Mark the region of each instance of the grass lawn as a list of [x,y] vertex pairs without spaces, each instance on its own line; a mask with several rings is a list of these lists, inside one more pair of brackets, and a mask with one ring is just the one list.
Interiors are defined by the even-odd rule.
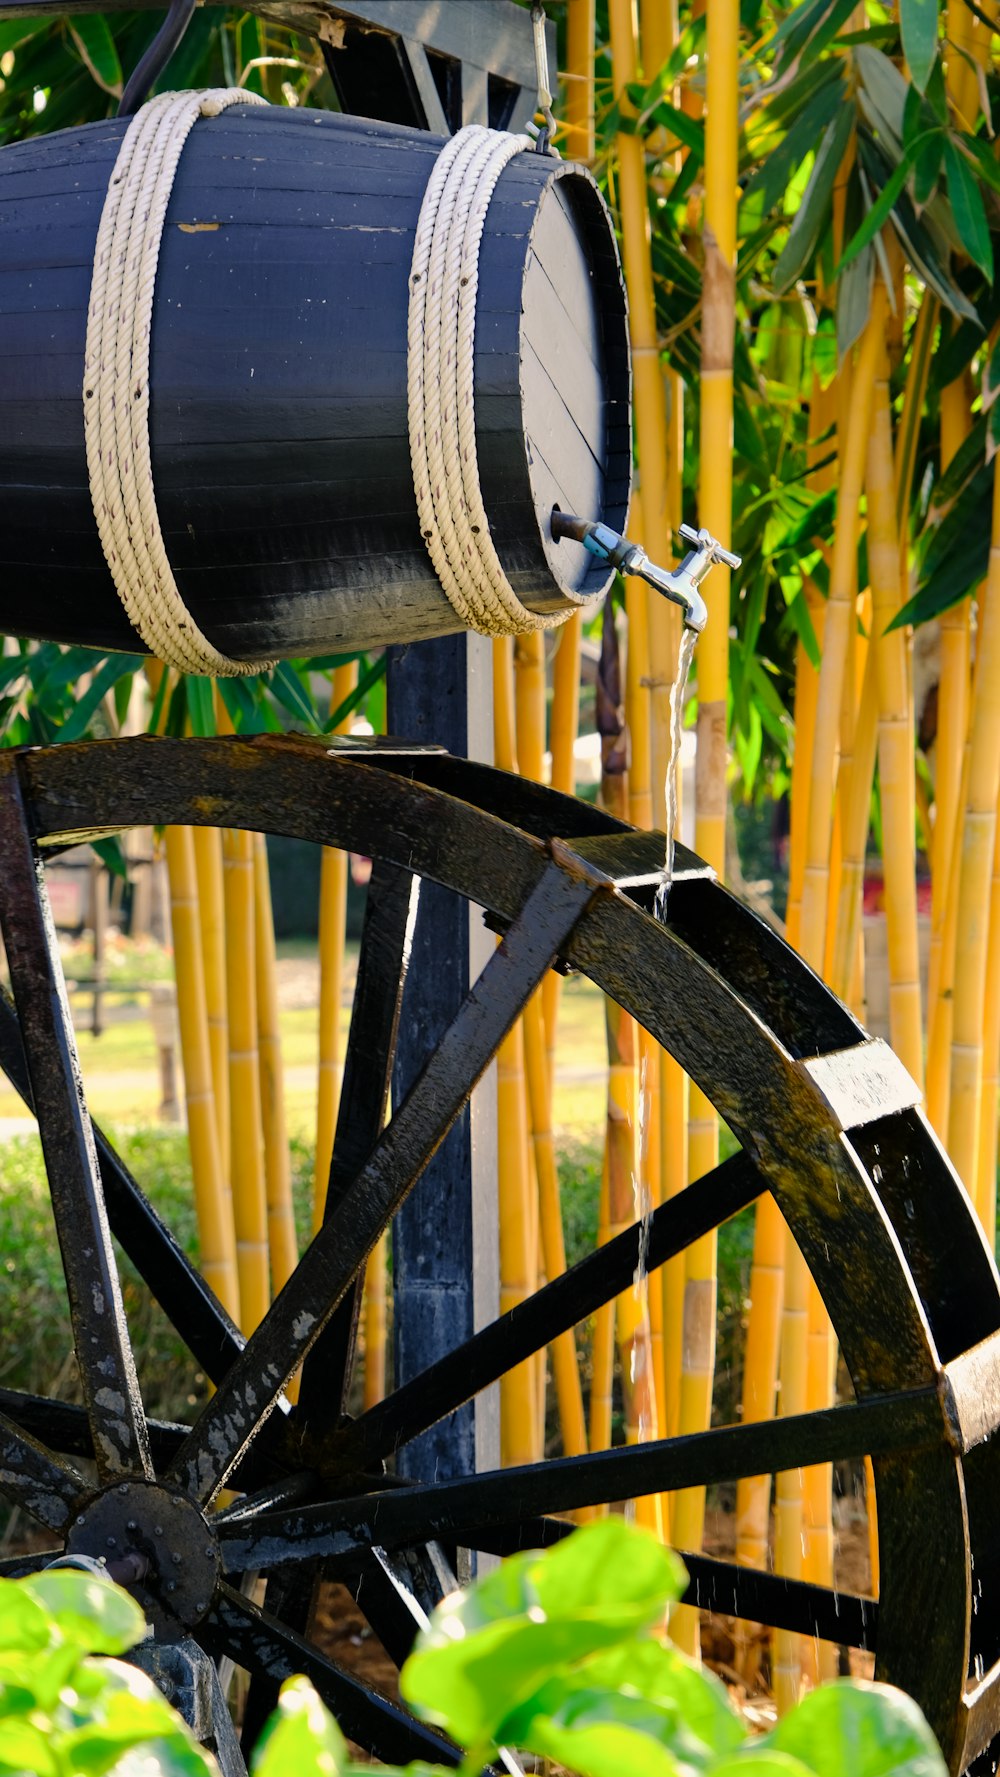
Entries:
[[[96,1039],[89,1030],[92,997],[89,991],[73,995],[81,1064],[91,1112],[99,1122],[128,1127],[156,1124],[160,1101],[159,1062],[146,998],[126,986],[103,995],[107,1027]],[[575,1141],[596,1142],[603,1127],[606,1060],[604,1047],[602,995],[588,982],[575,976],[562,984],[554,1119],[557,1127],[571,1132]],[[311,1140],[315,1125],[318,1052],[317,1010],[297,1002],[309,991],[308,971],[315,968],[316,946],[296,941],[279,945],[279,969],[295,1003],[282,1005],[280,1017],[285,1071],[286,1114],[290,1133]],[[346,1046],[358,946],[348,946],[345,999],[341,1014],[342,1044]],[[25,1109],[6,1080],[0,1080],[0,1119],[22,1117]]]

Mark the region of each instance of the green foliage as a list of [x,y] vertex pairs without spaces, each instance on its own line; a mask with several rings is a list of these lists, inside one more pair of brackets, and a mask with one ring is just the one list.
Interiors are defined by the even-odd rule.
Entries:
[[[842,1681],[811,1694],[766,1737],[750,1737],[720,1682],[660,1639],[667,1609],[681,1594],[687,1577],[679,1560],[648,1533],[612,1516],[573,1533],[546,1553],[525,1552],[438,1607],[401,1672],[401,1691],[415,1712],[443,1729],[465,1750],[459,1777],[475,1777],[503,1746],[555,1761],[584,1777],[764,1777],[944,1777],[945,1765],[931,1731],[912,1700],[888,1686]],[[254,1764],[256,1777],[360,1777],[330,1719],[305,1680],[296,1678],[283,1688],[279,1712]],[[442,1767],[408,1766],[407,1777],[430,1777]]]
[[213,1777],[214,1768],[183,1722],[146,1675],[118,1658],[146,1637],[146,1623],[138,1606],[123,1589],[72,1569],[52,1569],[18,1581],[0,1580],[0,1772],[33,1773],[40,1777],[101,1777],[112,1772],[128,1777],[141,1770],[145,1777]]

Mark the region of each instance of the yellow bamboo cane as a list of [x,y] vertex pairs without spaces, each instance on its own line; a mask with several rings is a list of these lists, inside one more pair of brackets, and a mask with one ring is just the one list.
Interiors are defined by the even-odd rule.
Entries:
[[[522,1027],[518,1021],[499,1047],[497,1060],[498,1176],[500,1256],[500,1310],[503,1314],[523,1301],[535,1291],[535,1248],[526,1110]],[[538,1367],[529,1358],[504,1375],[501,1381],[501,1454],[504,1465],[518,1465],[535,1461],[538,1454]]]
[[855,616],[854,589],[859,518],[877,355],[883,332],[886,302],[884,286],[876,282],[871,310],[859,348],[840,466],[840,484],[813,744],[800,937],[802,954],[814,967],[823,968],[831,825],[839,752],[839,732],[844,679]]
[[[941,1139],[947,1139],[954,955],[952,883],[956,854],[964,756],[968,729],[971,648],[970,599],[966,598],[941,616],[939,624],[939,673],[934,776],[934,824],[931,857],[931,925],[928,984],[927,1113]],[[964,376],[942,389],[940,405],[940,440],[942,473],[947,469],[970,430],[969,391]]]
[[951,1159],[970,1192],[976,1192],[975,1165],[979,1139],[983,1054],[983,1025],[989,896],[1000,781],[1000,470],[995,473],[989,571],[979,600],[976,665],[970,722],[968,784],[963,812],[957,914],[948,1143]]
[[[700,522],[728,546],[732,528],[733,365],[735,314],[739,10],[738,0],[708,0],[703,295],[702,304]],[[699,647],[696,783],[696,849],[722,876],[725,872],[726,758],[726,715],[730,589],[727,569],[706,584],[709,622]],[[715,1353],[716,1237],[714,1233],[697,1242],[687,1253],[680,1421],[682,1433],[704,1429],[710,1422]],[[689,1166],[693,1179],[711,1170],[718,1161],[718,1125],[712,1105],[697,1088],[691,1087]],[[704,1526],[704,1489],[686,1489],[675,1498],[671,1533],[679,1547],[700,1549]],[[698,1650],[698,1614],[682,1607],[671,1629],[676,1640],[691,1652]]]
[[221,1163],[213,1090],[193,836],[191,828],[167,827],[165,839],[171,902],[171,916],[178,994],[178,1009],[193,1183],[203,1270],[206,1278],[234,1320],[240,1324],[240,1295],[232,1214],[227,1212],[227,1197]]
[[266,844],[263,834],[255,834],[253,847],[256,973],[260,1087],[264,1146],[268,1239],[272,1285],[276,1294],[295,1270],[298,1254],[292,1196],[290,1161],[285,1113],[284,1084],[273,916]]
[[[593,1451],[610,1448],[612,1428],[612,1394],[616,1324],[615,1304],[611,1302],[599,1308],[594,1317],[592,1348],[589,1430],[589,1447]],[[598,1231],[598,1247],[604,1246],[609,1238],[609,1200],[608,1151],[605,1143],[599,1206]],[[607,1507],[599,1508],[598,1515],[605,1515]]]
[[[808,1337],[808,1270],[796,1244],[788,1234],[785,1258],[785,1284],[781,1342],[781,1383],[780,1412],[785,1417],[807,1410]],[[792,1471],[776,1477],[775,1536],[775,1570],[791,1580],[803,1577],[803,1510],[801,1471]],[[772,1686],[779,1714],[785,1713],[798,1702],[801,1670],[800,1637],[792,1632],[777,1630],[772,1640]]]
[[976,1205],[991,1251],[995,1250],[997,1194],[998,1105],[1000,1093],[1000,820],[997,822],[990,893],[989,935],[986,974],[986,996],[983,1025],[983,1067],[982,1106],[976,1176]]
[[[524,1299],[535,1288],[537,1256],[536,1226],[537,1200],[531,1173],[522,1027],[519,1020],[499,1049],[497,1076],[498,1118],[498,1183],[500,1246],[500,1311]],[[536,1460],[540,1406],[538,1365],[528,1359],[503,1379],[501,1386],[501,1456],[506,1465]],[[498,638],[493,645],[494,716],[494,759],[501,770],[517,769],[513,648],[510,638]]]
[[[316,1146],[313,1187],[313,1231],[322,1225],[343,1075],[341,1034],[348,871],[348,854],[324,847],[321,858],[319,932],[320,987],[318,1029],[319,1049]],[[332,705],[335,710],[357,685],[357,662],[351,662],[334,669],[332,676]],[[341,732],[348,726],[344,722],[336,732]]]
[[[514,638],[513,671],[515,702],[515,730],[518,766],[520,774],[536,782],[543,782],[546,733],[546,677],[544,632],[537,631]],[[529,1202],[530,1229],[532,1245],[530,1264],[532,1277],[538,1280],[541,1255],[541,1204],[538,1192],[532,1191]],[[544,1351],[539,1351],[534,1359],[537,1372],[535,1386],[539,1420],[537,1455],[541,1455],[544,1438],[544,1420],[546,1381],[546,1360]],[[531,1139],[530,1171],[537,1181],[536,1134],[530,1114],[526,1071],[523,1083],[525,1096],[524,1122]],[[536,1088],[536,1101],[541,1108],[543,1088],[540,1080]],[[561,1348],[560,1362],[565,1364],[568,1355],[565,1343]],[[522,1053],[527,1067],[527,1043],[522,1035]],[[539,1015],[544,1016],[540,992],[538,993]],[[559,1207],[557,1190],[555,1208]],[[538,1062],[545,1064],[541,1055]]]
[[224,1177],[229,1190],[230,1156],[230,1121],[228,1067],[228,1021],[226,997],[223,869],[221,832],[217,828],[195,827],[193,833],[198,886],[198,901],[205,980],[208,1027],[216,1117],[219,1133],[220,1158]]
[[267,1211],[258,1059],[253,834],[239,829],[226,829],[223,836],[226,930],[227,1000],[229,1009],[231,1138],[234,1216],[243,1332],[250,1333],[261,1321],[270,1301]]
[[906,632],[889,628],[902,606],[899,578],[899,544],[895,516],[895,493],[887,357],[883,349],[879,359],[868,454],[868,555],[873,607],[873,637],[879,705],[879,774],[881,795],[890,1003],[890,1039],[896,1052],[919,1086],[923,1079],[923,1044],[915,872],[914,724]]
[[590,163],[594,157],[595,143],[594,64],[596,24],[596,0],[571,0],[567,13],[566,33],[565,114],[566,135],[565,152],[568,158]]
[[[551,743],[551,786],[565,795],[576,794],[575,750],[579,724],[580,663],[582,618],[577,613],[556,632],[552,672]],[[556,1037],[561,990],[561,976],[555,971],[548,971],[542,987],[546,1044],[546,1060],[551,1091],[554,1081]]]
[[364,1361],[363,1404],[366,1412],[384,1398],[386,1390],[387,1324],[387,1273],[388,1233],[384,1232],[370,1255],[366,1266],[364,1292],[364,1336],[365,1340]]

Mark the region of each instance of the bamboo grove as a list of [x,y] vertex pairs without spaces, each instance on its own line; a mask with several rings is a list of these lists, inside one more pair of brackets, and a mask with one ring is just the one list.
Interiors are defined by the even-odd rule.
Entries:
[[[787,810],[787,893],[776,905],[789,940],[863,1020],[866,1012],[865,882],[883,881],[891,1043],[925,1092],[928,1114],[995,1241],[1000,1024],[1000,300],[993,287],[1000,228],[1000,20],[974,0],[800,0],[549,0],[560,34],[559,147],[594,167],[616,216],[629,295],[637,484],[630,531],[656,561],[673,561],[677,524],[696,519],[744,557],[738,576],[714,571],[686,721],[695,732],[694,847],[725,877],[738,872],[734,809]],[[191,1149],[206,1273],[233,1313],[250,1327],[293,1260],[267,873],[259,839],[166,834]],[[502,1404],[503,1459],[512,1464],[629,1439],[702,1430],[717,1409],[715,1236],[710,1236],[572,1338],[506,1379]],[[559,1063],[560,980],[552,975],[503,1046],[498,1060],[501,1305],[507,1308],[565,1267],[552,1094]],[[606,1013],[608,1076],[599,1240],[710,1170],[720,1151],[713,1107],[614,1005]],[[632,582],[619,588],[597,625],[601,799],[639,827],[663,827],[679,631],[673,611]],[[832,1403],[838,1352],[821,1298],[770,1199],[757,1208],[740,1358],[741,1417],[753,1421]],[[150,26],[93,19],[0,25],[0,140],[106,113]],[[583,642],[578,624],[494,645],[495,758],[499,766],[573,790]],[[360,696],[377,700],[378,660],[287,664],[259,687],[150,678],[151,727],[343,726]],[[7,742],[75,734],[122,720],[136,661],[9,645],[0,666],[0,723]],[[170,76],[174,85],[248,80],[276,102],[332,104],[332,90],[312,47],[276,27],[199,12]],[[740,1483],[733,1533],[741,1561],[830,1584],[836,1555],[829,1469]],[[346,859],[324,856],[319,916],[321,980],[315,1215],[321,1214],[339,1083]],[[834,1654],[779,1632],[770,1648],[770,1681],[780,1708],[833,1666]],[[695,1491],[639,1503],[639,1513],[683,1550],[702,1546],[706,1499]],[[376,1399],[385,1365],[385,1252],[370,1271],[367,1392]],[[696,1614],[679,1609],[671,1633],[696,1650]]]

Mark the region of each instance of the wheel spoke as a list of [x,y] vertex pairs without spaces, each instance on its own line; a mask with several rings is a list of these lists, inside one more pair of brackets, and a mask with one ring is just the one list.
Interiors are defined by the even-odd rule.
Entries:
[[127,1329],[94,1142],[85,1101],[66,994],[43,873],[30,837],[14,754],[0,762],[0,848],[5,864],[0,880],[0,913],[12,986],[18,1011],[64,1270],[81,1383],[92,1433],[99,1478],[105,1481],[122,1474],[152,1475],[146,1426]]
[[26,1433],[7,1416],[0,1412],[0,1494],[52,1530],[63,1529],[82,1496],[89,1490],[83,1479],[70,1465],[60,1462],[39,1442]]
[[234,1525],[223,1541],[224,1572],[271,1568],[303,1560],[352,1558],[374,1542],[391,1549],[435,1539],[476,1546],[476,1534],[493,1526],[518,1524],[523,1518],[844,1459],[935,1445],[941,1434],[941,1406],[936,1389],[930,1386],[759,1424],[745,1424],[517,1468],[498,1470],[449,1481],[340,1500],[255,1519],[250,1526]]
[[[690,1581],[680,1601],[706,1610],[848,1646],[875,1649],[879,1603],[873,1598],[799,1581],[685,1550],[680,1551]],[[505,1557],[523,1550],[549,1548],[575,1531],[576,1525],[564,1519],[545,1517],[475,1534],[470,1545],[478,1551]]]
[[[99,1127],[91,1123],[111,1230],[200,1366],[214,1383],[218,1383],[246,1343],[211,1289],[177,1243]],[[31,1111],[35,1111],[16,1011],[5,994],[0,991],[0,1068]]]
[[[369,884],[347,1053],[323,1221],[331,1220],[373,1150],[384,1124],[419,881],[409,873],[389,864],[375,863]],[[305,1361],[299,1397],[299,1418],[309,1426],[311,1437],[336,1424],[345,1408],[356,1335],[362,1280],[358,1277]]]
[[[375,1463],[426,1429],[631,1286],[639,1261],[643,1228],[638,1224],[619,1235],[495,1321],[332,1437],[324,1448],[311,1452],[321,1467],[351,1470]],[[645,1265],[649,1273],[750,1204],[767,1187],[749,1157],[740,1152],[655,1211],[649,1221]]]
[[700,1608],[847,1646],[875,1649],[879,1606],[873,1598],[795,1580],[704,1556],[680,1551],[690,1579],[683,1601]]
[[250,1672],[278,1683],[298,1673],[308,1677],[335,1716],[343,1733],[386,1763],[401,1764],[418,1758],[457,1767],[461,1756],[448,1741],[323,1656],[315,1647],[226,1585],[219,1588],[211,1613],[199,1629],[199,1639],[214,1657],[228,1656]]
[[600,885],[585,874],[550,866],[476,984],[331,1220],[325,1224],[199,1420],[174,1463],[169,1477],[206,1504],[222,1486],[294,1369],[312,1347],[386,1225],[445,1136],[500,1043]]

